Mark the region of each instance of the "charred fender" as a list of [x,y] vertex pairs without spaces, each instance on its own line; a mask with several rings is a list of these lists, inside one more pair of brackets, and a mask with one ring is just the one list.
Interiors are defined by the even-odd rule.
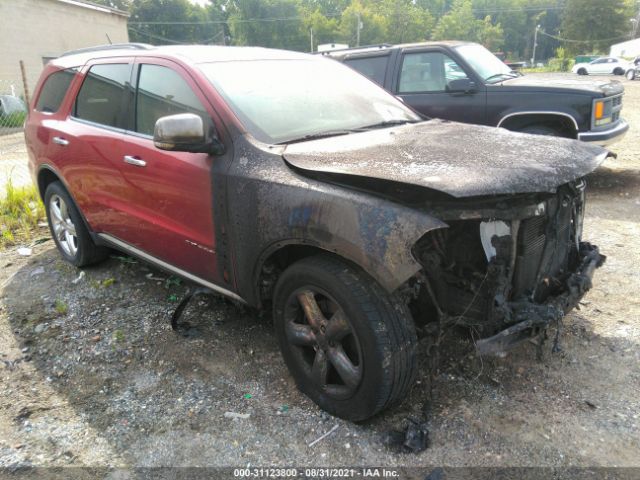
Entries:
[[246,206],[242,211],[229,212],[233,255],[236,257],[238,289],[249,304],[260,304],[259,286],[257,281],[268,257],[278,249],[288,245],[305,245],[332,252],[355,263],[380,283],[387,291],[392,292],[423,268],[412,254],[413,245],[429,231],[447,227],[446,223],[424,212],[371,194],[324,182],[298,174],[286,165],[281,156],[267,153],[261,158],[243,162],[242,152],[231,168],[227,184],[229,204]]

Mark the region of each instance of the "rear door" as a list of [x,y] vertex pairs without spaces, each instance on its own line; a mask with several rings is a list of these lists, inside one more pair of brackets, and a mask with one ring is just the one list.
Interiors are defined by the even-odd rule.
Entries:
[[125,129],[127,114],[127,95],[133,59],[120,58],[92,62],[83,68],[78,87],[71,99],[67,114],[58,118],[54,115],[52,120],[47,124],[50,129],[49,136],[48,158],[62,174],[75,200],[94,231],[110,231],[120,235],[129,225],[126,206],[128,202],[126,182],[119,170],[118,163],[122,155],[122,146],[126,138]]
[[206,126],[220,131],[213,120],[214,113],[208,101],[186,70],[169,60],[140,58],[134,67],[133,82],[135,89],[126,140],[117,165],[127,185],[128,213],[131,230],[121,239],[157,258],[206,280],[216,283],[221,281],[216,262],[211,173],[212,162],[217,160],[205,153],[170,152],[157,149],[152,141],[155,123],[160,117],[182,113],[192,113],[202,116]]
[[[436,48],[404,50],[397,60],[398,64],[392,88],[393,93],[402,99],[405,103],[421,113],[429,117],[472,123],[484,124],[486,120],[486,91],[483,83],[477,79],[473,73],[456,60],[446,51]],[[475,91],[471,93],[448,92],[449,81],[467,78],[475,83]]]
[[385,89],[386,83],[385,81],[391,56],[389,51],[364,55],[349,55],[344,61],[345,64],[364,75]]

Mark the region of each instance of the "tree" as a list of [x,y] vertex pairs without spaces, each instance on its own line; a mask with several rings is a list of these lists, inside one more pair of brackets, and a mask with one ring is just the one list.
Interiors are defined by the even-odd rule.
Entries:
[[306,13],[303,16],[304,20],[303,20],[305,31],[309,32],[311,39],[311,30],[313,33],[313,51],[316,51],[317,45],[327,43],[335,43],[340,41],[339,21],[335,18],[328,18],[319,11],[321,10],[317,9],[315,11]]
[[491,17],[487,15],[483,20],[478,22],[477,41],[491,51],[497,51],[504,45],[504,31],[499,23],[494,25],[491,20]]
[[160,45],[167,44],[190,43],[206,43],[207,38],[213,35],[209,25],[203,24],[209,19],[206,10],[202,7],[192,4],[187,0],[136,0],[131,4],[129,24],[129,34],[132,41],[151,43]]
[[237,0],[229,4],[229,27],[232,38],[232,42],[236,45],[249,45],[305,51],[309,49],[308,35],[305,31],[299,4],[296,0]]
[[418,6],[411,0],[382,0],[377,5],[377,10],[386,20],[386,42],[395,43],[417,42],[427,40],[430,36],[435,22],[432,14],[428,11]]
[[377,44],[386,42],[387,34],[386,21],[384,17],[373,9],[371,5],[361,0],[352,0],[350,4],[342,13],[340,23],[340,31],[343,41],[352,46],[357,45],[357,38],[358,18],[362,27],[360,31],[360,45]]
[[441,17],[436,26],[432,36],[434,40],[457,40],[474,41],[482,44],[489,49],[494,51],[502,47],[504,43],[504,33],[500,23],[494,24],[490,15],[485,16],[483,20],[479,20],[475,17],[471,0],[455,0],[452,7],[451,11]]
[[562,22],[562,37],[574,41],[566,43],[565,48],[574,54],[589,52],[606,52],[612,43],[618,40],[621,41],[630,36],[629,3],[624,0],[609,0],[605,2],[601,0],[568,0]]
[[477,37],[477,21],[473,12],[471,0],[455,0],[451,10],[440,18],[435,27],[432,36],[433,40],[455,40],[476,41]]

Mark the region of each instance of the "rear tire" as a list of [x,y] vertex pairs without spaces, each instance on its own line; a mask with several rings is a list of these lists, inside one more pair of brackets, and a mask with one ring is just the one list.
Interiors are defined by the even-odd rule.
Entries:
[[46,188],[44,199],[47,218],[51,234],[62,257],[71,264],[80,267],[101,261],[108,255],[109,249],[95,245],[81,216],[71,197],[60,182],[53,182]]
[[620,76],[625,74],[625,73],[624,69],[618,67],[614,69],[613,74],[616,75]]
[[279,278],[274,295],[274,325],[284,359],[300,390],[312,399],[320,407],[333,415],[352,421],[361,421],[373,416],[406,396],[414,382],[416,371],[415,353],[417,342],[414,324],[407,306],[392,295],[387,294],[378,284],[363,271],[337,258],[327,255],[319,255],[301,260],[289,267]]

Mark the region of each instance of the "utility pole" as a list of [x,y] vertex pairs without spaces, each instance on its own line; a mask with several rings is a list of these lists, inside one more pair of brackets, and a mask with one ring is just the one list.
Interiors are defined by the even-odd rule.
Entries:
[[310,28],[310,52],[313,53],[314,51],[313,34],[313,30],[314,29]]
[[363,26],[361,20],[361,15],[359,12],[355,15],[357,16],[356,35],[356,47],[360,47],[360,32]]
[[531,67],[535,68],[535,60],[536,54],[537,42],[538,32],[540,28],[540,25],[537,25],[535,30],[533,48],[532,56],[531,61]]

